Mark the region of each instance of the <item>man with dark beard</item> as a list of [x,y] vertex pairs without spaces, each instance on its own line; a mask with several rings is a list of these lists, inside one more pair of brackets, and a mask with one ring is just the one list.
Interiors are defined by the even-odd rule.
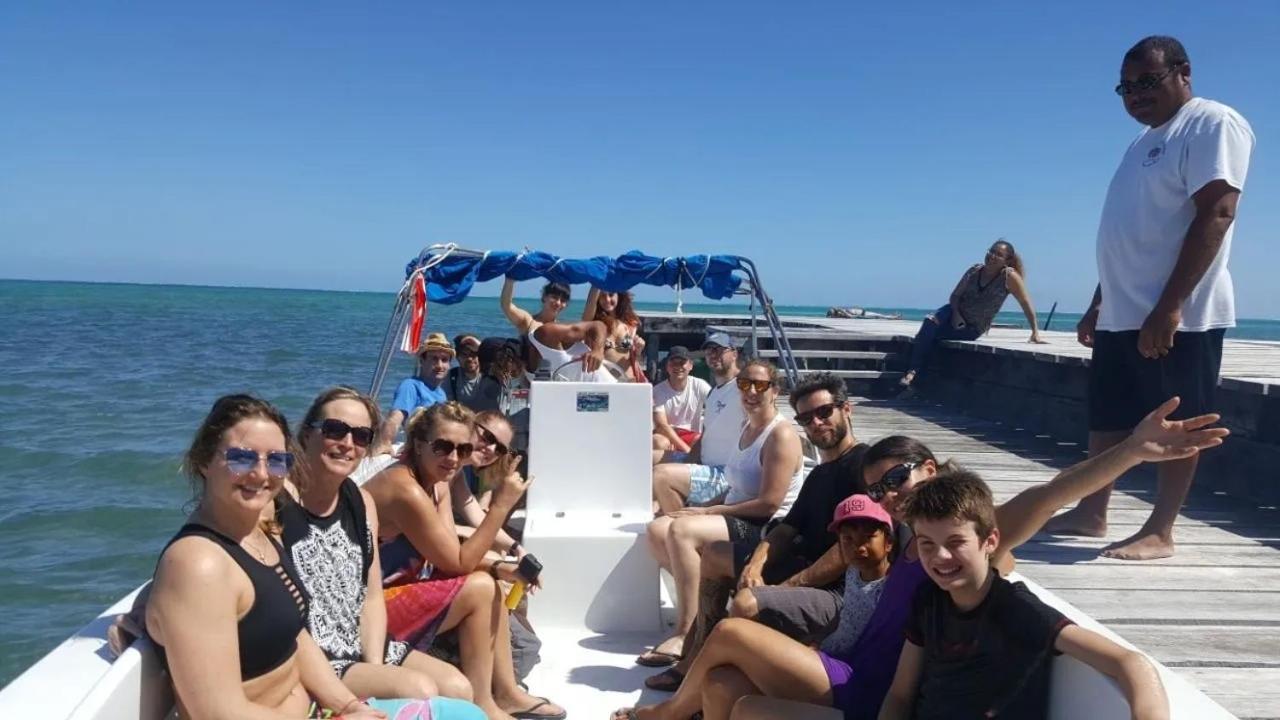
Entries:
[[867,445],[858,443],[851,426],[852,409],[843,379],[824,373],[811,376],[795,388],[789,397],[796,419],[819,452],[821,463],[810,472],[790,512],[754,547],[717,543],[704,550],[699,616],[683,647],[683,657],[676,666],[650,678],[645,684],[652,689],[675,690],[712,627],[724,614],[729,595],[737,588],[730,611],[734,616],[754,619],[803,642],[816,642],[831,632],[840,618],[845,563],[840,556],[836,538],[828,529],[837,504],[850,495],[867,492],[861,476],[861,461]]

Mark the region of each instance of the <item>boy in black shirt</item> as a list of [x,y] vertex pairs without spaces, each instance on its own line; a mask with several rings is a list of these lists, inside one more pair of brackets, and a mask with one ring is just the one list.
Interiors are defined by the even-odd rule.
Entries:
[[995,572],[989,561],[999,542],[991,493],[978,475],[959,469],[944,471],[910,495],[903,513],[915,533],[918,553],[931,582],[920,586],[905,631],[906,639],[892,687],[881,708],[880,720],[904,718],[1046,718],[1051,656],[1064,652],[1117,680],[1136,718],[1168,718],[1168,701],[1155,668],[1141,654],[1125,648],[1096,633],[1080,628],[1020,583],[1010,583]]

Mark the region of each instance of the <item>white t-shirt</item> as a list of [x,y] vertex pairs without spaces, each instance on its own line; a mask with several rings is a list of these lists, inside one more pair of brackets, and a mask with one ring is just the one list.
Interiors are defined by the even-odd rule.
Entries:
[[[1209,183],[1219,179],[1242,191],[1255,139],[1247,120],[1227,106],[1207,99],[1193,98],[1170,120],[1158,128],[1146,128],[1128,148],[1109,186],[1097,236],[1097,260],[1102,299],[1097,328],[1108,331],[1138,330],[1159,299],[1176,262],[1196,210],[1192,195]],[[1182,308],[1181,330],[1200,331],[1235,326],[1233,287],[1228,266],[1234,223],[1227,231],[1217,256]]]
[[663,411],[669,424],[674,428],[680,428],[701,433],[703,408],[710,391],[710,385],[702,379],[690,376],[687,379],[683,390],[677,392],[667,380],[655,386],[653,392],[653,406],[655,411]]
[[705,402],[700,458],[702,464],[712,466],[722,466],[728,463],[737,451],[737,445],[746,421],[745,413],[741,401],[741,395],[734,381],[730,381],[711,390]]

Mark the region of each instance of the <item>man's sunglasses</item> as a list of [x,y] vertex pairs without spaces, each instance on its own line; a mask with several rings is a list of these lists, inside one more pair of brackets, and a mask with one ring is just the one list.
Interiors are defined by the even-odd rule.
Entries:
[[451,441],[438,438],[430,443],[430,448],[433,454],[438,457],[445,457],[456,451],[460,458],[465,458],[470,456],[474,450],[474,445],[471,443],[455,443]]
[[1156,88],[1171,74],[1177,70],[1183,63],[1178,63],[1160,74],[1148,73],[1142,75],[1132,82],[1122,80],[1114,88],[1115,93],[1122,97],[1137,92],[1145,92]]
[[895,466],[886,471],[877,482],[868,487],[867,494],[873,501],[879,502],[890,492],[898,490],[910,477],[912,472],[920,463],[906,462]]
[[334,418],[330,418],[317,423],[312,423],[308,427],[312,429],[318,429],[325,439],[336,441],[344,439],[350,433],[353,442],[357,447],[366,448],[372,443],[374,436],[374,428],[367,426],[351,426],[343,421]]
[[770,380],[755,380],[743,377],[737,377],[736,382],[738,389],[744,392],[753,387],[758,394],[763,394],[771,388],[774,383]]
[[475,427],[479,434],[484,446],[490,446],[494,448],[498,455],[505,455],[513,452],[513,450],[497,439],[496,435],[479,423],[475,423]]
[[[225,462],[229,470],[237,475],[244,475],[253,471],[262,459],[258,452],[244,448],[227,448],[224,453]],[[293,453],[282,451],[266,453],[265,462],[268,475],[272,477],[278,478],[287,476],[294,463]]]
[[797,413],[794,419],[802,426],[808,426],[816,419],[825,421],[831,418],[835,411],[840,407],[840,403],[831,403],[817,407],[808,411]]

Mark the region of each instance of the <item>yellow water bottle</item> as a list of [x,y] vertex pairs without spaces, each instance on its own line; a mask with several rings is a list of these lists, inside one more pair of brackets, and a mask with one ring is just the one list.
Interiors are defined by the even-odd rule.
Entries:
[[544,566],[531,554],[526,554],[519,563],[516,572],[521,579],[514,583],[505,600],[505,605],[508,610],[515,610],[523,597],[527,585],[536,583]]

